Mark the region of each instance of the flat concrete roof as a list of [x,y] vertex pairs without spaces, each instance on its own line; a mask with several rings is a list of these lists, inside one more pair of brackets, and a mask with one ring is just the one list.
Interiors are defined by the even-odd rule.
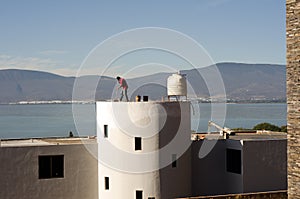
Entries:
[[[250,132],[236,132],[231,135],[229,135],[227,139],[234,140],[254,141],[257,141],[262,140],[260,141],[267,140],[278,140],[287,139],[287,134],[283,132],[262,131],[252,132],[254,131],[252,131]],[[210,133],[192,133],[192,140],[194,141],[208,139],[214,140],[212,139],[225,139],[217,132],[214,132]]]
[[[13,147],[34,146],[39,146],[60,145],[64,145],[87,144],[97,144],[96,136],[88,136],[86,137],[65,137],[35,138],[13,139],[4,139],[0,140],[0,147]],[[232,140],[256,141],[271,140],[278,140],[287,139],[287,134],[282,132],[261,131],[255,132],[257,133],[252,132],[248,133],[245,132],[241,133],[235,133],[234,135],[230,135],[227,139]],[[212,139],[210,140],[216,139],[220,140],[224,138],[217,132],[211,133],[191,133],[191,140],[195,141],[207,139]]]
[[274,140],[283,139],[287,139],[287,134],[282,132],[276,132],[266,131],[262,131],[264,132],[250,133],[236,133],[235,135],[229,136],[229,139],[238,140],[243,140],[247,141],[256,140]]
[[0,142],[0,147],[13,147],[32,146],[40,146],[59,145],[65,145],[84,144],[90,144],[97,143],[96,138],[95,136],[91,136],[87,137],[65,137],[45,138],[36,138],[16,139],[2,139]]
[[118,103],[129,104],[144,103],[188,103],[192,102],[188,100],[177,100],[179,101],[173,100],[156,100],[140,101],[130,101],[126,102],[126,101],[113,100],[109,100],[107,101],[96,101],[96,105],[98,103]]

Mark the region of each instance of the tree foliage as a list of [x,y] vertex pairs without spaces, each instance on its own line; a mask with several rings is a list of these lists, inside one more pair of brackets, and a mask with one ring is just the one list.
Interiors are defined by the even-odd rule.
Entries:
[[287,125],[282,126],[279,128],[281,128],[281,132],[287,132]]
[[253,127],[253,130],[266,130],[280,132],[283,130],[281,128],[275,125],[268,123],[260,123]]

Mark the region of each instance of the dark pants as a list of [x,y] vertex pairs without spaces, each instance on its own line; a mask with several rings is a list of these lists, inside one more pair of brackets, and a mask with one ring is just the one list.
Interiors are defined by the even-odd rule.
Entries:
[[128,99],[127,93],[127,89],[122,89],[120,100],[121,101],[122,101],[124,94],[128,103],[129,100]]

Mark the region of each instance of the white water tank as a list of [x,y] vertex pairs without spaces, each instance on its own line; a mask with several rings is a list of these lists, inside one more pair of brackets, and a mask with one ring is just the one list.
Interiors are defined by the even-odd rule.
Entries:
[[187,94],[187,86],[186,79],[183,75],[179,74],[172,74],[167,80],[167,88],[168,96],[186,96]]

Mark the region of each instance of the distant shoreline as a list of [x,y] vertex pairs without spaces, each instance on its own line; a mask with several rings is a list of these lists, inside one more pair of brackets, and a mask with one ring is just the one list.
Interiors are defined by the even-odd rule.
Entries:
[[[52,100],[50,101],[24,101],[16,102],[0,103],[0,105],[33,105],[52,104],[93,104],[97,101],[68,101],[56,100]],[[227,99],[226,104],[247,104],[262,103],[260,104],[269,103],[279,103],[281,104],[286,103],[288,102],[284,99],[279,99],[277,100],[228,100]],[[197,99],[191,99],[192,102],[205,103],[222,103],[224,102],[213,101]],[[107,100],[105,101],[109,101],[111,100]]]
[[92,104],[96,102],[94,101],[66,101],[55,100],[51,101],[24,101],[16,102],[4,103],[0,103],[2,105],[31,105],[48,104]]

